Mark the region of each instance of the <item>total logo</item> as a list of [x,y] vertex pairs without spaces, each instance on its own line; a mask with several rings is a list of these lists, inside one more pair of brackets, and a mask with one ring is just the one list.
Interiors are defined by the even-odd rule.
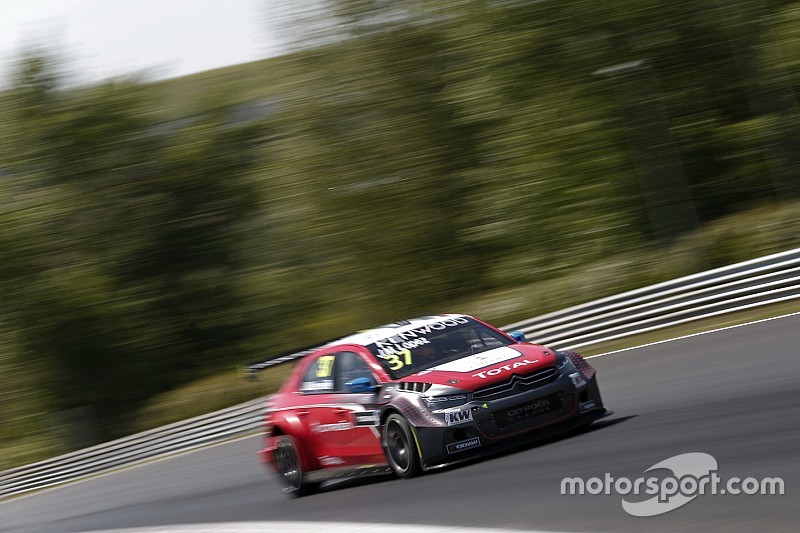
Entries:
[[540,361],[537,359],[533,360],[523,359],[525,360],[519,361],[486,371],[480,372],[473,374],[473,377],[477,377],[484,379],[488,376],[493,376],[498,375],[504,372],[531,365],[538,363]]

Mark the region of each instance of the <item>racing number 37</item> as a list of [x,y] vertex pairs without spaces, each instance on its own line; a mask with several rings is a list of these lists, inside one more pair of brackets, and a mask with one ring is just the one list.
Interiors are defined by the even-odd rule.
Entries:
[[[395,371],[399,370],[405,366],[412,364],[412,357],[411,352],[408,348],[404,348],[393,353],[385,356],[386,359],[390,366],[391,370]],[[400,358],[402,355],[403,359]]]

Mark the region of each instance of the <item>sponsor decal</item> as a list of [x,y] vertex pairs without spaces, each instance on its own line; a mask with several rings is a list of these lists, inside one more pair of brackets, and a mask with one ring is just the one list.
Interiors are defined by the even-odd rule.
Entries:
[[340,457],[324,456],[319,458],[320,464],[323,466],[332,466],[344,464],[345,461]]
[[375,351],[379,357],[388,357],[403,350],[409,350],[430,343],[426,336],[433,332],[445,330],[449,327],[454,327],[470,323],[465,317],[454,317],[430,323],[417,328],[412,328],[395,334],[384,339],[374,341]]
[[345,422],[326,424],[320,424],[315,422],[311,424],[310,429],[311,433],[315,434],[338,431],[344,431],[352,429],[353,425],[349,422]]
[[396,344],[389,344],[384,341],[380,341],[376,342],[376,348],[377,356],[383,358],[387,359],[396,354],[423,346],[431,342],[426,338],[419,338],[410,341],[406,341]]
[[510,423],[511,422],[545,413],[551,410],[551,401],[548,399],[540,399],[533,402],[514,408],[508,410],[507,415]]
[[505,427],[506,425],[513,424],[551,412],[560,408],[560,400],[557,394],[540,398],[492,413],[496,424],[500,427]]
[[379,411],[365,411],[361,412],[354,412],[355,422],[355,426],[378,426],[380,423],[380,415]]
[[502,362],[517,358],[521,356],[520,352],[508,347],[502,347],[466,357],[434,367],[432,370],[458,372],[465,373],[470,372]]
[[301,388],[305,391],[320,391],[333,390],[334,384],[332,380],[325,380],[323,381],[309,381],[303,382]]
[[484,380],[487,376],[493,376],[498,375],[506,371],[509,371],[535,364],[539,362],[538,358],[534,360],[523,359],[525,360],[515,362],[511,364],[507,364],[500,367],[496,368],[486,371],[473,374],[473,377],[479,377]]
[[471,409],[464,409],[455,411],[445,412],[444,415],[448,426],[456,425],[474,421]]
[[595,408],[597,406],[596,405],[595,401],[591,400],[590,401],[584,402],[580,404],[580,411],[581,413],[589,411]]
[[447,445],[447,452],[450,454],[481,446],[480,440],[477,436],[467,440],[454,443]]

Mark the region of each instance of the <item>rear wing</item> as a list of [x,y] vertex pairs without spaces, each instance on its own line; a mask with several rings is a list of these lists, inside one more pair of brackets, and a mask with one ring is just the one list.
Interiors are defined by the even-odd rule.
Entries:
[[237,369],[240,375],[244,378],[251,381],[257,381],[259,372],[267,368],[297,360],[316,351],[317,350],[333,342],[340,337],[318,344],[316,344],[272,358],[262,361],[251,363],[245,366],[239,366]]

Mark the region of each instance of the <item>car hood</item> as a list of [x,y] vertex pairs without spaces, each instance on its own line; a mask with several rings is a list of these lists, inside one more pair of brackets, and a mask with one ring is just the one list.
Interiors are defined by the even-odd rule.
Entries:
[[555,354],[553,350],[542,346],[529,344],[515,344],[508,346],[497,348],[455,360],[424,370],[401,379],[402,382],[424,382],[450,386],[471,391],[484,386],[507,380],[514,374],[527,374],[533,371],[555,366]]

